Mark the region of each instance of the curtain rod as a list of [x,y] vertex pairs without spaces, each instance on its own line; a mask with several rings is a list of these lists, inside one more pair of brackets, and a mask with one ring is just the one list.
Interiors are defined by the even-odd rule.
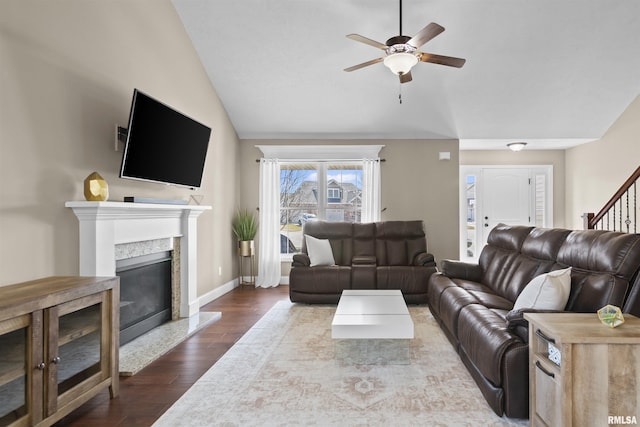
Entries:
[[[359,158],[357,159],[282,159],[281,162],[300,162],[311,163],[332,162],[340,163],[343,162],[348,162],[361,161],[365,159]],[[382,162],[386,162],[386,158],[381,158],[376,161]],[[255,159],[256,163],[259,163],[261,159]]]

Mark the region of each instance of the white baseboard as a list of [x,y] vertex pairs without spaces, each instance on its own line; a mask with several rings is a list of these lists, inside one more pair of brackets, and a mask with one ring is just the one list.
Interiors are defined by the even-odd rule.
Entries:
[[198,298],[199,308],[210,302],[220,297],[229,292],[238,286],[238,281],[239,280],[235,279],[222,285],[203,295]]
[[[231,291],[235,288],[239,286],[238,278],[224,284],[205,294],[198,298],[198,306],[201,307]],[[279,285],[289,286],[289,276],[281,276]]]

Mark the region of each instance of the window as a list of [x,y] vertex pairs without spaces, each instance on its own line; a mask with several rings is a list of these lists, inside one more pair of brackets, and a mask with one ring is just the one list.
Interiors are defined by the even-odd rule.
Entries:
[[[341,201],[341,192],[340,188],[337,186],[332,188],[328,188],[328,194],[327,199],[328,203],[340,203]],[[333,183],[333,185],[335,186],[337,184]],[[332,183],[329,183],[330,186]]]
[[362,198],[362,162],[357,161],[341,162],[282,162],[280,168],[280,214],[281,236],[281,253],[285,254],[299,252],[302,245],[302,228],[306,222],[320,219],[332,221],[360,222],[361,218]]
[[[385,145],[255,145],[263,154],[264,159],[276,159],[280,169],[279,216],[272,205],[261,211],[260,218],[269,223],[269,234],[274,229],[279,229],[280,239],[280,257],[278,262],[290,260],[292,253],[299,252],[302,245],[302,227],[306,222],[320,219],[334,221],[356,222],[380,220],[380,165],[379,152]],[[275,262],[266,251],[260,251],[258,255],[263,262],[271,264]],[[260,193],[277,194],[277,188],[261,187]],[[264,182],[272,183],[273,179],[265,176]],[[271,198],[269,202],[277,202]],[[265,230],[264,223],[261,230]]]

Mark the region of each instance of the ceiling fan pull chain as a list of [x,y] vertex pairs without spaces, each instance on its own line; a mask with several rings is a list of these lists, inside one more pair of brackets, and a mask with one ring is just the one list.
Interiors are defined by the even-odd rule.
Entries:
[[399,87],[399,104],[402,104],[402,84],[400,84]]

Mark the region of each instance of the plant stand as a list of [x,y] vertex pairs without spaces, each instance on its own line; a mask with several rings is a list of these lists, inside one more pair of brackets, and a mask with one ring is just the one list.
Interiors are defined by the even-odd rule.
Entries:
[[[246,256],[238,255],[238,267],[239,285],[251,285],[255,286],[254,265],[254,255],[253,254]],[[247,276],[242,274],[246,268],[242,267],[246,267],[244,261],[248,258],[249,263],[250,275],[248,280],[244,280]]]
[[[250,285],[255,286],[254,261],[255,258],[254,253],[254,241],[238,241],[238,279],[239,285]],[[245,262],[248,258],[249,264],[249,279],[245,280],[246,276],[245,272],[246,268]]]

